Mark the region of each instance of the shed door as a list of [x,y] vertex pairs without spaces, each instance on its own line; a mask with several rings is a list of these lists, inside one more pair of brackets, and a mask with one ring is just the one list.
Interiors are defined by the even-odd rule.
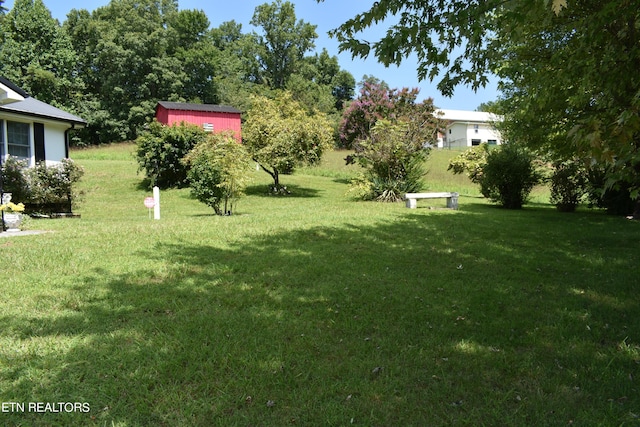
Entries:
[[42,161],[46,161],[45,149],[44,124],[40,123],[34,123],[34,139],[35,159],[36,163]]

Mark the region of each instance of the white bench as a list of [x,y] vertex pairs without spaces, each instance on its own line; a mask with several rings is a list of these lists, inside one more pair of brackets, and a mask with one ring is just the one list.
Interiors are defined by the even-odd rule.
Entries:
[[447,208],[454,209],[458,209],[458,199],[459,193],[455,192],[435,192],[431,193],[406,193],[404,198],[406,202],[406,207],[408,208],[415,209],[417,206],[417,199],[422,199],[447,198]]

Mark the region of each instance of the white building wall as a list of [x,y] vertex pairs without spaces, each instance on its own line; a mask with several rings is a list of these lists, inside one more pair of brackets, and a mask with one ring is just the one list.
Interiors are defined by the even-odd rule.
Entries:
[[479,143],[489,143],[502,144],[502,139],[499,132],[493,126],[493,122],[502,120],[502,118],[493,114],[484,112],[457,110],[436,110],[436,116],[445,121],[448,125],[444,133],[442,143],[438,145],[444,148],[462,148],[471,147],[475,140]]
[[491,139],[491,141],[495,141],[496,144],[501,144],[501,140],[500,135],[490,124],[482,123],[471,123],[467,125],[467,139],[468,143],[467,146],[472,146],[472,140],[480,140],[481,143],[488,143]]
[[453,123],[447,130],[447,139],[445,144],[445,148],[459,148],[466,147],[471,144],[468,140],[468,130],[466,124],[460,123]]
[[60,126],[59,124],[49,123],[45,123],[45,159],[47,165],[57,164],[63,159],[65,158],[66,145],[65,136],[65,132],[69,127],[66,125]]
[[58,164],[65,158],[66,148],[65,131],[70,128],[66,123],[62,123],[53,121],[41,120],[13,114],[1,114],[0,119],[2,125],[0,132],[2,132],[1,144],[4,144],[1,151],[5,157],[1,160],[4,161],[8,152],[6,122],[12,121],[30,124],[29,125],[30,157],[28,159],[28,166],[33,167],[35,162],[34,122],[43,123],[45,135],[45,161],[47,165],[53,165]]

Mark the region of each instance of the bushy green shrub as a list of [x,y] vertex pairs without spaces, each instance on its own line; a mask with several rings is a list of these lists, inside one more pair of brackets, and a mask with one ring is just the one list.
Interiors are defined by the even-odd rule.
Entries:
[[529,151],[515,143],[508,143],[488,152],[486,163],[482,170],[482,178],[480,182],[482,194],[486,197],[508,209],[520,209],[527,200],[532,189],[540,180],[540,176],[534,165],[534,157]]
[[249,171],[249,156],[244,146],[238,143],[230,132],[224,133],[212,134],[205,140],[197,144],[194,148],[183,160],[183,164],[189,168],[187,174],[192,194],[200,201],[213,208],[217,215],[231,215],[234,203],[240,198],[250,178]]
[[448,170],[451,170],[455,174],[461,174],[466,172],[466,174],[473,183],[478,184],[482,181],[483,173],[483,169],[486,164],[486,160],[489,153],[489,144],[483,143],[464,151],[449,161]]
[[41,213],[45,214],[56,213],[70,213],[83,194],[78,191],[76,185],[84,174],[84,170],[70,159],[63,159],[59,164],[47,166],[43,161],[32,168],[28,168],[26,162],[9,157],[3,165],[3,191],[12,193],[12,201],[25,203],[27,213]]
[[52,166],[46,166],[42,162],[34,168],[28,170],[31,176],[31,195],[30,202],[38,206],[51,206],[50,211],[60,210],[64,206],[68,206],[68,211],[71,211],[74,205],[80,200],[82,193],[78,191],[76,185],[84,174],[84,170],[78,165],[70,159],[63,159],[60,164]]
[[586,170],[578,160],[573,159],[562,161],[556,161],[553,165],[553,172],[550,181],[551,186],[550,191],[550,202],[555,205],[558,210],[564,212],[573,212],[581,202],[586,192],[587,176]]
[[27,169],[27,162],[9,155],[2,165],[2,184],[3,192],[12,194],[12,200],[24,203],[29,199],[29,186],[25,172]]
[[188,182],[186,165],[181,161],[196,145],[207,138],[207,134],[200,126],[184,123],[178,125],[166,126],[155,121],[149,125],[148,129],[137,138],[137,150],[136,155],[139,166],[139,171],[144,171],[146,177],[149,181],[150,186],[157,186],[161,188],[180,187],[186,186]]

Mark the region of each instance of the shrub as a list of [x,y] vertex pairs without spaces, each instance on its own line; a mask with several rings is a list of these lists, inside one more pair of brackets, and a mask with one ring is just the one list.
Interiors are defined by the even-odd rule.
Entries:
[[535,169],[533,155],[523,147],[513,143],[509,143],[501,146],[497,149],[490,151],[487,156],[485,165],[482,169],[482,177],[480,181],[482,194],[506,208],[511,209],[520,209],[527,199],[532,189],[540,180],[540,175]]
[[550,179],[551,187],[550,202],[554,204],[559,211],[566,212],[573,212],[582,200],[586,192],[587,176],[585,169],[576,158],[569,160],[554,162],[554,170]]
[[165,126],[154,120],[149,126],[148,130],[137,138],[137,150],[136,155],[139,166],[139,171],[144,171],[151,187],[156,185],[161,188],[182,187],[188,184],[187,167],[181,160],[200,142],[204,141],[207,137],[207,133],[197,125],[183,123],[179,125]]
[[489,144],[483,143],[479,145],[466,150],[461,153],[457,156],[450,160],[447,170],[451,170],[455,174],[461,174],[466,172],[466,174],[473,183],[478,184],[482,181],[484,167],[486,164],[487,155],[489,154]]
[[249,180],[249,157],[245,147],[237,142],[231,133],[211,134],[207,139],[199,143],[195,147],[182,161],[189,168],[187,173],[192,193],[198,200],[213,208],[217,215],[231,215],[234,203],[240,198]]
[[24,203],[27,207],[26,211],[31,214],[36,212],[45,214],[67,212],[72,212],[73,207],[77,204],[82,194],[76,190],[76,185],[84,174],[84,170],[70,159],[63,159],[59,164],[47,166],[43,161],[32,168],[28,168],[26,162],[17,160],[10,157],[3,165],[3,191],[12,193],[12,200]]
[[366,169],[364,174],[352,182],[352,190],[356,196],[365,200],[373,200],[389,202],[400,201],[403,197],[404,193],[420,191],[423,185],[423,178],[425,174],[424,163],[429,150],[410,137],[409,125],[401,122],[394,124],[386,120],[380,120],[373,128],[369,139],[358,143],[358,152],[348,158],[347,162],[356,162]]
[[610,182],[610,176],[609,171],[605,168],[591,168],[587,176],[586,191],[590,206],[593,206],[606,209],[607,214],[614,215],[628,215],[634,212],[636,206],[636,202],[632,197],[631,185],[623,181]]
[[29,185],[27,181],[27,177],[24,172],[27,170],[27,162],[12,156],[7,156],[6,160],[2,165],[2,188],[5,193],[12,193],[12,199],[15,201],[26,202],[29,197]]

